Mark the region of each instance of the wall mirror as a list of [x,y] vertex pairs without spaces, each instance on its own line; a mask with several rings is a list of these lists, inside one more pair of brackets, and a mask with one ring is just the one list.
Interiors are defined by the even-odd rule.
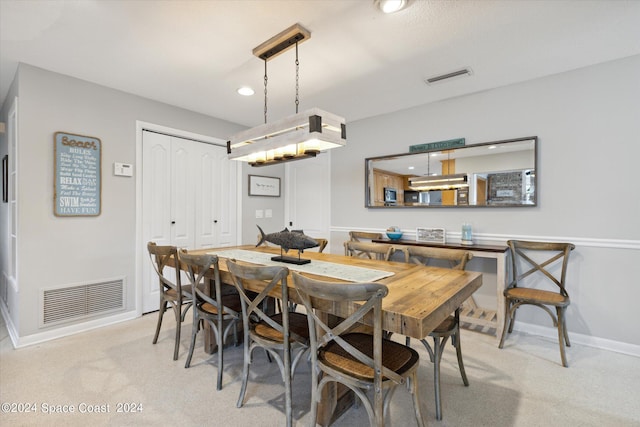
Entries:
[[365,159],[365,206],[371,208],[478,207],[513,207],[536,206],[538,197],[536,181],[537,165],[537,137],[523,138],[469,145],[450,149],[391,155]]

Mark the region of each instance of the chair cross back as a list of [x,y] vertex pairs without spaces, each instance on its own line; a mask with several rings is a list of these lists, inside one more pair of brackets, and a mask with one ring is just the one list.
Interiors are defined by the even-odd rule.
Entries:
[[199,300],[206,302],[216,307],[218,320],[221,321],[224,314],[239,315],[235,311],[228,307],[223,306],[219,303],[218,299],[208,295],[205,291],[204,286],[204,279],[212,266],[214,269],[214,277],[215,295],[221,295],[220,282],[220,275],[217,256],[208,254],[204,255],[198,255],[190,254],[183,250],[178,252],[178,258],[182,264],[186,265],[186,273]]
[[158,246],[153,242],[149,242],[147,246],[149,255],[154,269],[164,290],[173,289],[177,292],[181,289],[181,278],[179,274],[176,274],[176,281],[175,283],[169,280],[164,274],[165,267],[170,266],[169,264],[173,259],[177,259],[177,255],[178,249],[174,246]]
[[[366,301],[357,311],[342,321],[336,326],[332,328],[320,319],[312,308],[310,299],[302,299],[308,314],[325,333],[321,338],[317,339],[318,347],[322,347],[334,341],[359,361],[375,370],[376,363],[373,358],[369,357],[340,337],[340,335],[346,332],[367,314],[371,310],[377,310],[381,311],[381,301],[388,293],[388,289],[383,285],[372,283],[363,283],[359,284],[353,284],[346,286],[337,294],[342,296],[338,299],[330,298],[334,301]],[[404,384],[404,378],[382,365],[382,375],[390,379],[399,384]],[[327,295],[323,290],[313,285],[302,292],[306,293],[311,297],[318,298],[322,298]]]
[[355,241],[344,241],[345,255],[358,258],[364,258],[388,261],[396,250],[394,246],[382,243],[365,242]]
[[473,258],[472,252],[466,251],[462,251],[443,248],[412,246],[407,246],[402,249],[405,253],[405,259],[409,260],[408,262],[417,264],[428,265],[431,259],[440,260],[451,261],[451,269],[458,270],[465,270],[467,262]]
[[[512,242],[510,244],[512,250],[523,260],[532,266],[530,269],[516,276],[513,283],[516,284],[523,279],[537,272],[542,273],[560,288],[560,293],[564,296],[568,296],[565,286],[566,270],[569,263],[563,262],[562,270],[560,274],[560,279],[553,275],[546,267],[551,265],[559,260],[566,260],[571,250],[575,248],[574,244],[556,243],[524,242]],[[534,260],[523,251],[527,249],[537,250],[560,251],[550,258],[543,262],[539,263]],[[516,268],[517,256],[512,256],[514,272],[518,271]]]
[[[264,267],[242,266],[238,264],[236,260],[228,260],[227,265],[233,281],[240,294],[241,299],[245,302],[247,315],[254,314],[271,327],[281,333],[285,336],[285,328],[268,315],[264,310],[260,308],[265,300],[279,284],[281,288],[282,301],[288,301],[288,293],[287,278],[289,271],[287,267],[273,266]],[[254,297],[248,295],[245,282],[250,280],[269,281],[259,294]],[[295,339],[301,341],[306,340],[288,329],[285,339],[293,337]],[[288,321],[288,311],[283,309],[283,323]]]

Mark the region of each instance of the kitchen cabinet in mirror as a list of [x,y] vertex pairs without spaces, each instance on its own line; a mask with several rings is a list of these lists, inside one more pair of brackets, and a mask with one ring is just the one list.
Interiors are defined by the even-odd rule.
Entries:
[[522,138],[474,144],[456,148],[390,155],[365,159],[365,206],[371,208],[475,207],[524,207],[537,205],[538,193],[536,176],[538,172],[537,161],[537,137]]

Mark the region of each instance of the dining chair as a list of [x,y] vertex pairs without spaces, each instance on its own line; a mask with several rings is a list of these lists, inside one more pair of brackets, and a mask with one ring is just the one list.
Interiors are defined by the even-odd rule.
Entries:
[[[536,242],[516,240],[509,240],[507,243],[511,251],[512,267],[514,279],[504,291],[505,305],[504,326],[500,342],[499,348],[503,348],[507,330],[511,334],[515,321],[516,310],[523,305],[533,305],[544,309],[551,317],[558,331],[558,336],[562,365],[568,367],[565,351],[565,345],[570,346],[565,317],[566,309],[570,303],[570,297],[566,290],[566,275],[570,252],[575,249],[575,245],[571,243],[543,242]],[[554,290],[540,289],[544,284],[551,286]],[[555,307],[556,314],[548,307]],[[526,278],[526,284],[531,286],[523,286]]]
[[370,259],[389,261],[395,251],[395,247],[389,244],[383,243],[362,242],[356,241],[344,241],[345,256]]
[[[243,376],[241,390],[237,403],[237,407],[243,407],[253,352],[257,348],[263,348],[269,355],[275,359],[280,369],[285,387],[285,401],[286,423],[288,427],[293,424],[291,383],[297,366],[302,357],[309,347],[309,335],[306,315],[285,309],[272,315],[266,311],[265,299],[276,292],[282,303],[281,307],[290,307],[287,280],[289,272],[288,268],[279,266],[260,266],[242,265],[234,260],[227,260],[227,266],[232,278],[232,282],[237,289],[241,299],[244,336],[244,353]],[[265,282],[264,288],[257,295],[247,290],[247,283],[257,280]]]
[[[202,326],[202,322],[207,322],[213,332],[217,347],[218,361],[218,369],[216,389],[221,391],[224,365],[223,355],[224,346],[230,332],[234,333],[235,342],[237,343],[237,338],[235,330],[237,324],[241,319],[241,310],[239,294],[223,294],[221,290],[221,283],[217,256],[208,254],[202,255],[190,254],[181,249],[178,254],[178,259],[184,267],[194,292],[194,304],[192,330],[190,346],[185,368],[189,368],[191,363],[197,335]],[[213,279],[209,279],[211,268],[213,268]]]
[[[312,384],[311,425],[315,425],[323,388],[330,383],[340,383],[352,390],[362,403],[367,412],[370,426],[383,426],[385,417],[388,413],[389,403],[397,386],[405,384],[413,398],[415,416],[419,427],[424,425],[420,405],[417,381],[417,372],[419,365],[419,354],[410,347],[383,338],[382,323],[382,300],[388,293],[387,287],[381,284],[371,283],[344,283],[315,280],[293,272],[294,286],[308,313],[312,368],[311,378]],[[345,319],[335,319],[338,323],[329,324],[320,313],[327,307],[350,302],[356,302],[362,305]],[[351,331],[358,323],[366,319],[373,327],[373,334]],[[367,393],[374,394],[371,402]]]
[[151,262],[158,277],[160,302],[159,307],[157,324],[155,334],[153,340],[153,344],[157,343],[162,323],[163,317],[169,304],[174,313],[176,321],[176,330],[173,361],[178,359],[181,331],[181,325],[189,308],[192,306],[193,298],[193,293],[190,285],[183,286],[181,282],[181,275],[179,269],[174,268],[175,274],[174,281],[165,270],[166,267],[173,268],[177,259],[177,253],[178,249],[174,246],[158,245],[154,242],[148,242],[147,246],[148,252]]
[[382,239],[383,237],[382,233],[373,232],[353,231],[349,231],[349,235],[350,241],[363,242],[370,242],[375,239]]
[[[441,420],[442,416],[440,370],[442,354],[448,339],[451,338],[451,344],[455,347],[458,365],[464,386],[470,386],[464,367],[462,355],[460,333],[460,307],[456,307],[454,314],[449,316],[434,329],[429,335],[433,340],[433,348],[426,339],[420,340],[429,353],[430,359],[434,366],[434,387],[436,414],[436,419]],[[465,270],[467,263],[474,256],[468,251],[463,251],[441,248],[418,246],[405,246],[406,258],[409,263],[428,265],[440,262],[440,266],[458,270]],[[406,345],[410,345],[410,338],[406,336]]]

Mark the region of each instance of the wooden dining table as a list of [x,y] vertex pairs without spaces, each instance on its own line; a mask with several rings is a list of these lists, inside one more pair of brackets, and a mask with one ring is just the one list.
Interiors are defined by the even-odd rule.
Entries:
[[[385,331],[419,339],[423,339],[479,288],[482,284],[482,274],[478,272],[464,271],[397,262],[357,258],[340,255],[307,251],[302,254],[303,258],[321,262],[330,268],[334,264],[337,271],[343,266],[351,266],[369,270],[379,270],[388,276],[375,281],[388,286],[389,293],[382,301],[383,319],[383,327]],[[318,424],[328,425],[342,413],[354,401],[347,391],[335,387],[329,389],[323,396],[323,403],[318,413]],[[264,254],[280,255],[280,248],[248,245],[243,246],[208,249],[189,250],[190,253],[209,254],[218,254],[221,281],[228,284],[232,283],[223,254],[235,250],[244,250]],[[327,315],[347,317],[358,309],[359,303],[346,302],[326,307]],[[343,279],[310,273],[303,273],[311,277],[322,280],[350,283]],[[290,300],[296,301],[298,297],[293,285],[293,280],[289,277],[288,283]],[[246,288],[258,292],[262,291],[260,282],[254,282]],[[273,297],[277,298],[281,290],[275,288]],[[281,263],[293,270],[297,269],[295,265]]]

